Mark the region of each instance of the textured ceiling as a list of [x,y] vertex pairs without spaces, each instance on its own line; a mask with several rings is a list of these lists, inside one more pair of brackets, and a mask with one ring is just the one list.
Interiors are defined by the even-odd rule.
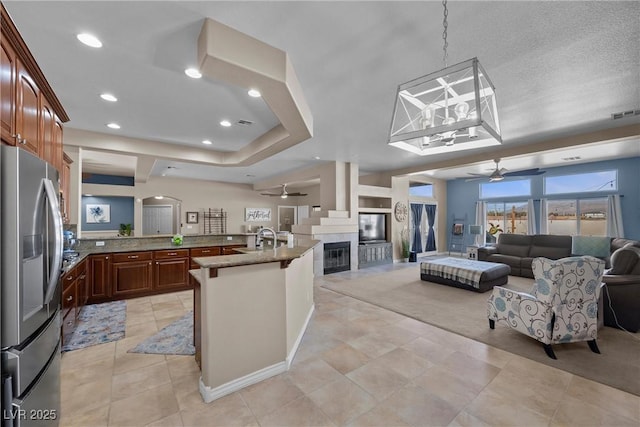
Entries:
[[[202,139],[211,139],[218,150],[236,150],[278,123],[262,100],[248,97],[245,90],[214,81],[187,79],[182,70],[196,63],[196,40],[205,17],[209,17],[288,52],[314,118],[314,137],[256,165],[238,168],[198,166],[161,159],[152,168],[152,175],[161,175],[171,165],[176,176],[234,182],[251,183],[331,160],[358,162],[362,173],[425,167],[455,157],[449,153],[424,159],[386,145],[396,85],[442,68],[442,6],[439,1],[313,2],[30,2],[4,1],[6,7],[71,118],[67,127],[200,148]],[[449,2],[449,65],[477,56],[496,86],[504,147],[516,147],[570,135],[638,123],[640,116],[611,121],[611,113],[640,108],[640,2],[509,2]],[[96,51],[79,44],[74,36],[81,31],[93,32],[103,40],[104,47]],[[217,124],[223,118],[252,121],[253,125],[222,128]],[[490,162],[456,170],[456,176],[485,171]],[[628,140],[625,155],[640,155],[640,141]],[[113,92],[120,100],[113,105],[97,98],[103,91]],[[114,132],[104,126],[114,120],[123,128]],[[506,159],[500,165],[512,169],[523,167]],[[478,152],[490,160],[492,148]]]

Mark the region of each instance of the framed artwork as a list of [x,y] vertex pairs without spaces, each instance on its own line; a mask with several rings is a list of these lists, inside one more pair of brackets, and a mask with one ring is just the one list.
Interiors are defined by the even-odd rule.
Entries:
[[186,223],[191,224],[193,224],[198,223],[199,217],[199,216],[198,212],[186,212]]
[[271,208],[245,208],[245,222],[260,222],[271,221]]
[[86,204],[86,223],[110,223],[110,204]]
[[452,234],[455,235],[462,235],[464,232],[464,224],[456,223],[454,224],[453,225]]

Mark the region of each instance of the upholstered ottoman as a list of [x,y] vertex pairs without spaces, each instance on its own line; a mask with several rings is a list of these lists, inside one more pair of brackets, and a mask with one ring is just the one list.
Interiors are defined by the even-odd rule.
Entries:
[[507,284],[510,267],[504,264],[450,257],[421,262],[421,279],[423,280],[474,291],[477,292],[486,292],[496,286]]

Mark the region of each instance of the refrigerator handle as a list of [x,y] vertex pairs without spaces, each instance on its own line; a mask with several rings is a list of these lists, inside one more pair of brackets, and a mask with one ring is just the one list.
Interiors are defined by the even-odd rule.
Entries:
[[49,274],[48,286],[45,297],[45,304],[48,304],[52,299],[57,286],[58,277],[59,277],[63,259],[62,255],[63,251],[63,243],[62,234],[63,226],[62,219],[57,200],[57,195],[54,187],[52,181],[48,179],[43,179],[44,187],[46,192],[47,198],[54,224],[55,250],[53,261]]

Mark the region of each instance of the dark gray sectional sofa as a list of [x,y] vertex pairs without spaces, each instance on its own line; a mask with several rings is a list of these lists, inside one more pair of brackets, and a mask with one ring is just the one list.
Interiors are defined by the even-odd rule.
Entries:
[[558,259],[570,256],[572,248],[572,237],[564,235],[530,235],[508,234],[504,233],[499,235],[496,246],[478,248],[478,261],[484,261],[502,263],[508,265],[511,269],[511,275],[533,278],[532,265],[533,259],[537,257],[543,257],[551,259]]

